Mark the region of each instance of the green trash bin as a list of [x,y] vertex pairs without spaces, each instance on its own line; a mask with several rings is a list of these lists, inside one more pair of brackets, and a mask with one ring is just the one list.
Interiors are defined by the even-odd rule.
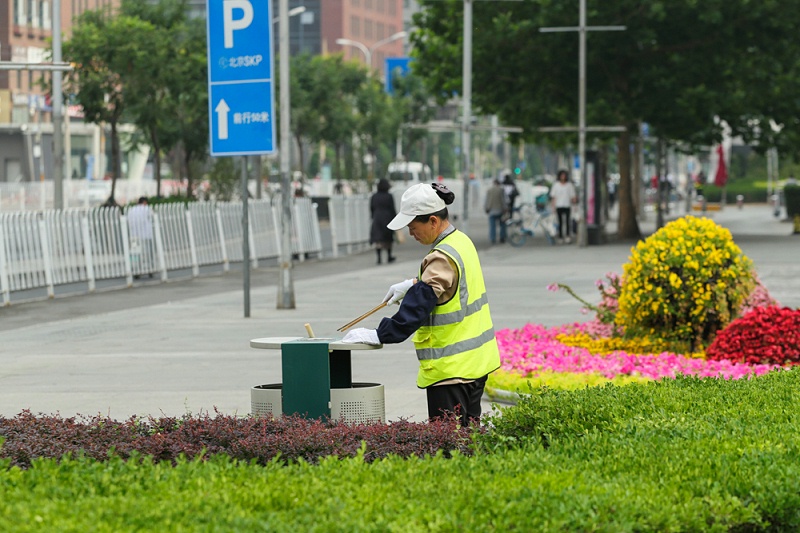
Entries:
[[341,343],[339,339],[283,337],[254,339],[250,341],[251,347],[265,349],[281,349],[282,382],[255,386],[251,390],[251,411],[254,416],[276,416],[297,414],[309,418],[325,417],[350,423],[385,422],[384,386],[376,383],[352,383],[351,350],[373,350],[383,347],[360,344]]

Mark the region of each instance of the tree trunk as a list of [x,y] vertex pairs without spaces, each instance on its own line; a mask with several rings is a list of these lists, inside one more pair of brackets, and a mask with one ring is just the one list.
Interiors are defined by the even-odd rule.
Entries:
[[116,181],[121,175],[121,162],[120,145],[117,128],[117,122],[113,120],[110,124],[111,130],[112,181],[111,191],[108,203],[111,205],[115,203]]
[[336,159],[334,167],[336,172],[336,179],[341,181],[342,177],[342,171],[341,167],[342,159],[341,153],[342,149],[342,143],[336,143],[335,148],[335,155]]
[[161,166],[160,149],[160,145],[158,141],[158,137],[155,129],[152,129],[150,133],[151,143],[153,149],[154,157],[154,169],[157,185],[156,197],[161,197]]
[[663,167],[664,147],[663,141],[660,137],[657,142],[656,159],[656,230],[660,229],[664,225],[663,198],[663,190],[662,177],[665,171]]
[[297,134],[295,137],[298,149],[299,163],[299,169],[304,177],[306,175],[305,170],[306,170],[305,165],[305,161],[304,148],[301,135]]
[[187,192],[186,196],[188,200],[194,197],[193,188],[193,179],[191,167],[191,162],[190,155],[188,150],[183,149],[183,163],[185,171],[187,178]]
[[[642,173],[643,141],[641,133],[637,133],[633,155],[632,164],[632,195],[635,211],[642,220],[646,220],[644,214],[645,212],[642,204],[643,200],[642,187],[643,180]],[[642,130],[639,126],[639,132]]]
[[630,147],[630,136],[627,130],[620,134],[618,141],[618,154],[620,175],[619,194],[618,238],[622,239],[631,240],[637,240],[641,238],[641,234],[636,217],[636,210],[633,202],[632,189]]

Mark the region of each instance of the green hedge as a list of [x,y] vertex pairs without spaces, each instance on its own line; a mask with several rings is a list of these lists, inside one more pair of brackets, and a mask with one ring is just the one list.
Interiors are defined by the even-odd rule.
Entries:
[[[726,195],[726,203],[731,204],[735,204],[737,195],[743,195],[745,203],[764,203],[768,201],[767,195],[766,182],[742,181],[733,181],[728,183],[725,189]],[[709,184],[703,185],[703,195],[709,203],[718,203],[722,195],[722,188]]]
[[277,460],[265,466],[235,462],[224,455],[202,461],[178,461],[176,465],[139,460],[95,462],[87,459],[37,460],[30,469],[0,468],[0,529],[11,531],[125,531],[144,530],[183,531],[609,531],[795,531],[800,522],[800,371],[786,371],[748,380],[678,378],[657,383],[567,391],[540,390],[492,419],[489,435],[476,438],[476,446],[485,452],[472,457],[389,458],[367,464],[361,457],[282,466]]

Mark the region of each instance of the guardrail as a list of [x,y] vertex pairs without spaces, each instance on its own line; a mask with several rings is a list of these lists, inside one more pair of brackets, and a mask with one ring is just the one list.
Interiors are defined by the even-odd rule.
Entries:
[[[43,289],[54,298],[56,285],[85,284],[84,292],[93,292],[99,280],[124,279],[125,286],[132,286],[134,277],[150,276],[167,282],[172,272],[189,270],[198,277],[201,266],[218,265],[228,271],[230,262],[242,262],[242,204],[231,202],[200,202],[187,204],[164,204],[152,206],[133,206],[126,209],[107,207],[29,212],[0,213],[0,291],[4,305],[10,305],[12,292]],[[259,260],[279,258],[281,250],[279,204],[278,198],[273,207],[269,200],[251,200],[249,204],[249,233],[252,266],[257,267]],[[321,257],[323,248],[316,206],[309,198],[297,198],[293,200],[292,254],[301,261],[315,254]],[[359,234],[350,243],[368,242],[369,213],[367,204],[357,203],[347,209],[358,231],[366,231],[366,240]],[[331,221],[331,233],[342,233],[343,229]]]

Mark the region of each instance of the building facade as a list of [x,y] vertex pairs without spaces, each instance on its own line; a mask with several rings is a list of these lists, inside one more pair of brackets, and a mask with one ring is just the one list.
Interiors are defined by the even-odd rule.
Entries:
[[[404,30],[403,9],[403,0],[325,0],[322,4],[321,38],[323,51],[333,53],[343,52],[345,58],[358,60],[366,64],[368,55],[371,61],[370,68],[383,72],[384,60],[388,57],[400,57],[404,55],[404,39],[400,39],[375,47],[376,43],[386,40]],[[369,50],[368,54],[363,53],[358,47],[347,45],[343,46],[335,43],[340,37],[363,44]]]
[[[41,85],[50,83],[51,73],[31,70],[0,70],[0,182],[16,182],[52,179],[52,122],[50,101]],[[53,27],[53,0],[2,0],[0,4],[0,63],[7,62],[34,64],[51,61],[50,50]],[[70,134],[65,147],[68,170],[67,177],[85,177],[87,172],[97,173],[91,177],[102,177],[98,161],[102,159],[102,135],[97,127],[84,124],[79,107],[67,105],[64,109],[66,127]],[[62,39],[68,39],[74,20],[87,10],[112,9],[119,5],[119,0],[60,0]]]

